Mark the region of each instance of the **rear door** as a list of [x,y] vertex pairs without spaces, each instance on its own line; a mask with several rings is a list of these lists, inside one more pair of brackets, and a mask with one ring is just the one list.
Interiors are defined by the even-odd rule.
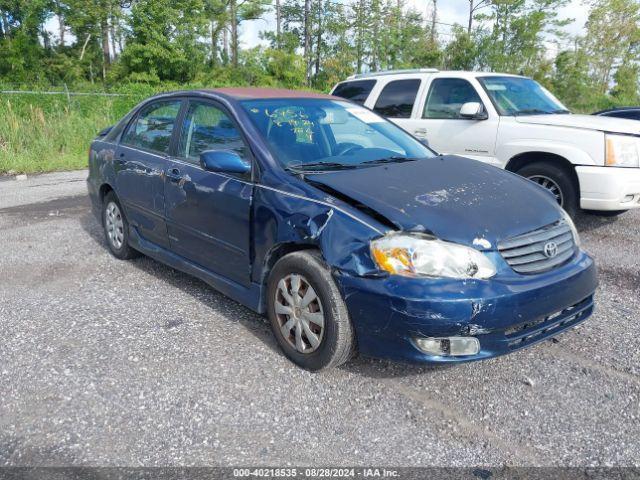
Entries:
[[[468,80],[464,78],[455,78],[439,77],[433,79],[428,87],[424,98],[409,131],[419,136],[426,136],[430,146],[440,153],[447,154],[455,154],[499,165],[495,155],[495,148],[499,122],[499,117],[481,91]],[[488,118],[482,120],[464,118],[460,116],[460,108],[466,102],[477,102],[481,104]]]
[[167,167],[165,190],[165,206],[171,250],[213,272],[246,286],[250,284],[250,215],[253,187],[250,174],[245,176],[207,171],[200,166],[199,155],[205,150],[233,150],[251,162],[250,151],[235,123],[228,112],[219,104],[207,100],[191,99],[186,107],[176,145],[176,149]]
[[142,108],[128,126],[117,149],[115,157],[116,181],[115,188],[120,200],[123,204],[131,227],[136,229],[139,235],[147,240],[164,247],[168,247],[168,238],[166,224],[164,218],[164,172],[167,166],[168,156],[171,142],[182,101],[178,99],[167,99],[151,103]]

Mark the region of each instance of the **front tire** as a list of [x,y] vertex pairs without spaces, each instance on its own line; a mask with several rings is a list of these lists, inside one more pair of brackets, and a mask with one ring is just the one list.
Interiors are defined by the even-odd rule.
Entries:
[[355,336],[346,306],[328,268],[318,253],[310,251],[301,251],[286,255],[277,262],[270,275],[267,288],[268,314],[273,332],[281,348],[287,357],[302,368],[313,371],[335,367],[344,363],[351,357],[355,349]]
[[530,163],[519,169],[516,173],[536,183],[550,191],[555,197],[559,205],[574,219],[579,209],[579,191],[578,186],[571,172],[567,170],[564,166],[549,162],[544,161]]
[[139,256],[138,252],[129,246],[129,226],[121,205],[116,196],[113,192],[109,192],[105,197],[103,201],[102,220],[105,237],[107,245],[111,253],[117,258],[123,260],[127,260]]

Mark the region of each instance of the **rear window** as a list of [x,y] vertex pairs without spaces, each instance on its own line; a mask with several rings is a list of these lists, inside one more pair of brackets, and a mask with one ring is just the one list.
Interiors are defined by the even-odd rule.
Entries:
[[385,117],[394,118],[410,118],[420,84],[420,79],[408,79],[406,80],[398,80],[389,82],[383,89],[379,96],[374,108],[374,111]]
[[336,87],[332,94],[336,96],[344,98],[363,105],[374,86],[375,86],[376,80],[363,80],[361,81],[343,82]]

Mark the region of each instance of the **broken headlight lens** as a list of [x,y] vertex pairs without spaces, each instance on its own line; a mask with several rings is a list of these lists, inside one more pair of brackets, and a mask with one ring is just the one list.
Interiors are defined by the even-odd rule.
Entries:
[[489,258],[476,249],[457,244],[419,235],[393,233],[372,241],[370,245],[371,253],[379,268],[391,274],[413,277],[440,277],[464,279],[476,278],[485,279],[495,276],[496,268]]

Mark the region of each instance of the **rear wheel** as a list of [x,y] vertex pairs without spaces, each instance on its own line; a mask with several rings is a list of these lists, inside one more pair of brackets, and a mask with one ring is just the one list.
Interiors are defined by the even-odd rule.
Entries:
[[105,238],[110,251],[117,258],[125,260],[133,258],[139,255],[137,251],[131,248],[128,243],[129,237],[129,226],[119,201],[113,192],[109,192],[105,197],[103,203],[103,211],[102,216]]
[[286,255],[276,263],[270,275],[267,289],[268,301],[268,314],[272,329],[279,344],[287,357],[301,367],[310,370],[318,370],[337,366],[347,361],[354,351],[354,333],[345,304],[327,266],[317,252],[301,251]]
[[574,218],[579,208],[579,193],[577,184],[571,173],[563,166],[548,162],[534,162],[526,165],[519,169],[516,173],[538,184],[552,193],[558,203],[572,217]]

